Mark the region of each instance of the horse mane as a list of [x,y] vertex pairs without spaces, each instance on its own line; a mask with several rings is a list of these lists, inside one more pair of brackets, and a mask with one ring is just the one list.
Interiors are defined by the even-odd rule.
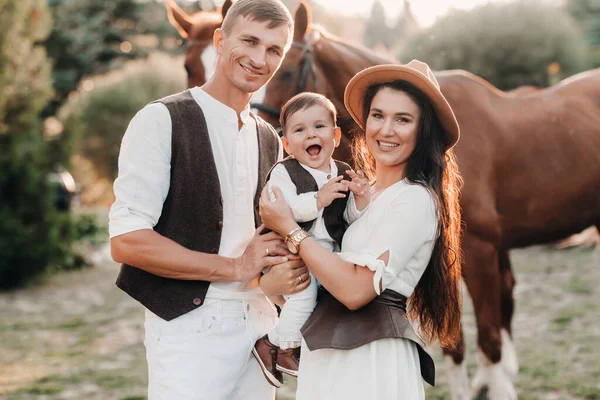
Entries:
[[[320,37],[315,40],[315,45],[323,37],[340,50],[339,60],[346,59],[358,58],[369,65],[390,64],[396,64],[400,61],[383,56],[361,45],[352,43],[330,33],[321,26],[313,24],[310,29],[317,32]],[[452,81],[461,82],[461,84],[475,84],[499,96],[509,96],[511,95],[497,88],[489,82],[478,76],[467,71],[458,69],[454,70],[439,71],[435,73],[436,76],[446,78]]]
[[328,32],[324,27],[316,24],[311,24],[311,30],[316,31],[320,34],[320,36],[326,39],[343,50],[343,52],[352,57],[358,57],[373,65],[382,64],[398,64],[397,60],[380,55],[365,47],[345,40]]

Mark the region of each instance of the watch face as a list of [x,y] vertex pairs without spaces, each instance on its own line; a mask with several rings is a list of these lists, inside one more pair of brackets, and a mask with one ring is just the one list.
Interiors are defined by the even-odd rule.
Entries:
[[293,241],[289,240],[287,242],[287,246],[289,250],[292,254],[297,254],[298,252],[297,248],[296,247],[292,242]]

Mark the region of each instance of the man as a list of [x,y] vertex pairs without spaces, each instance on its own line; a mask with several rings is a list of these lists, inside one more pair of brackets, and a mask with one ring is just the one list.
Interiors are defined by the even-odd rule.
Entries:
[[[238,0],[229,10],[221,28],[215,31],[213,40],[218,56],[215,73],[206,84],[149,104],[132,119],[123,139],[119,161],[119,175],[114,185],[116,200],[110,211],[110,233],[113,260],[123,264],[116,284],[146,307],[145,338],[149,377],[149,399],[233,399],[273,399],[276,391],[265,380],[251,350],[256,340],[270,330],[276,322],[276,313],[259,286],[269,285],[271,294],[279,281],[278,292],[284,294],[300,291],[308,285],[308,273],[300,260],[291,256],[276,233],[259,234],[258,199],[270,167],[282,157],[281,144],[272,127],[248,112],[251,95],[268,82],[280,65],[293,35],[293,21],[289,12],[278,0]],[[275,265],[259,281],[259,273],[268,265]]]

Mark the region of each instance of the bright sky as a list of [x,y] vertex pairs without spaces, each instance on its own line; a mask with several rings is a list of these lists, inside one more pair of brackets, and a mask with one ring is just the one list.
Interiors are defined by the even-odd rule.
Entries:
[[[476,6],[490,2],[490,0],[410,0],[412,10],[417,20],[421,26],[427,26],[431,25],[435,22],[436,18],[448,12],[451,8],[458,9],[470,9]],[[351,15],[368,16],[374,0],[316,0],[316,2],[333,11],[346,15]],[[390,18],[390,22],[395,20],[403,7],[403,0],[380,0]]]

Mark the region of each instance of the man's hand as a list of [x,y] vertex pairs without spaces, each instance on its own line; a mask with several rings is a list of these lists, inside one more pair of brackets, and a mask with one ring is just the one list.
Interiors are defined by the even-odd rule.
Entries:
[[253,238],[246,248],[242,256],[234,259],[234,263],[236,280],[245,284],[255,278],[266,267],[271,265],[284,263],[289,260],[286,256],[289,252],[280,235],[274,232],[270,232],[263,235],[259,234],[265,229],[265,225],[260,225],[256,231]]
[[332,179],[325,184],[321,188],[317,193],[317,209],[319,210],[330,205],[334,199],[339,198],[345,198],[346,194],[340,192],[344,192],[348,191],[349,182],[343,180],[343,176],[341,175]]
[[272,297],[297,293],[305,289],[310,283],[310,276],[307,268],[298,255],[289,255],[289,261],[272,266],[260,279],[260,287],[267,296]]

